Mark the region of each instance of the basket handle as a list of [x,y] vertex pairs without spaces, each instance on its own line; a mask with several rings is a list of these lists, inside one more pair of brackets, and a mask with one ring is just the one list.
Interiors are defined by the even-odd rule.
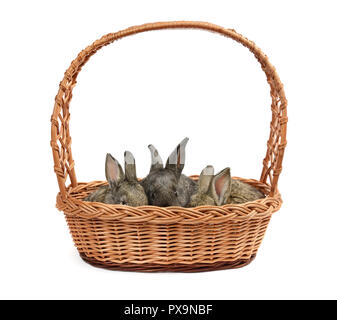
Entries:
[[202,29],[217,33],[230,38],[240,43],[251,51],[257,59],[266,75],[270,87],[272,118],[270,126],[270,135],[267,144],[267,150],[266,155],[263,161],[263,166],[260,181],[264,183],[269,182],[271,185],[270,195],[273,195],[277,187],[278,179],[282,169],[282,163],[286,141],[287,109],[287,101],[284,93],[283,86],[274,68],[270,63],[266,55],[254,43],[243,36],[237,33],[232,29],[226,29],[216,25],[205,22],[183,21],[173,21],[169,22],[164,22],[150,23],[138,26],[131,27],[115,33],[111,33],[104,36],[79,53],[76,59],[72,61],[70,66],[65,73],[63,79],[60,83],[58,92],[55,98],[54,110],[51,119],[51,144],[54,162],[54,170],[56,174],[62,198],[67,198],[66,183],[68,175],[73,187],[77,186],[77,182],[71,150],[71,139],[69,129],[69,122],[70,118],[69,107],[72,96],[72,91],[76,83],[77,76],[84,65],[89,59],[94,54],[104,46],[124,37],[147,31],[164,29],[189,28]]

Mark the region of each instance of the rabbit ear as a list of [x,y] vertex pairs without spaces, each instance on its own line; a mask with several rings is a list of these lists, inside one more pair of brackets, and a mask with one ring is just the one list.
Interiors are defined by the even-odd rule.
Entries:
[[229,197],[231,192],[231,179],[230,168],[226,168],[220,172],[216,175],[214,176],[211,187],[211,195],[218,205],[222,205],[226,203],[227,203]]
[[106,178],[111,188],[113,187],[124,179],[124,174],[123,170],[118,161],[114,158],[109,153],[106,155],[105,170]]
[[148,147],[151,153],[151,165],[150,172],[156,169],[160,169],[163,168],[163,163],[161,158],[156,148],[151,144]]
[[127,151],[125,151],[124,156],[125,175],[126,180],[129,181],[137,181],[136,168],[135,159],[131,152]]
[[206,166],[202,171],[199,177],[198,185],[199,187],[199,191],[202,193],[207,193],[210,187],[212,180],[214,176],[214,170],[213,166]]
[[175,149],[171,154],[167,160],[166,164],[166,168],[169,169],[174,170],[177,174],[179,177],[184,167],[185,161],[185,148],[187,143],[189,139],[185,137],[182,141]]

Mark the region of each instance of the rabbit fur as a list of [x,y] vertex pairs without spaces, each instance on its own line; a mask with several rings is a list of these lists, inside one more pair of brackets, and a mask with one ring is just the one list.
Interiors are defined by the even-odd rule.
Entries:
[[160,206],[164,207],[171,206],[181,206],[185,207],[189,203],[191,195],[197,191],[197,183],[182,173],[185,162],[185,148],[189,138],[185,138],[174,150],[168,158],[165,167],[163,167],[163,162],[157,150],[153,145],[149,145],[148,147],[151,153],[151,166],[149,174],[142,180],[141,184],[144,188],[146,194],[150,205]]
[[211,165],[204,168],[199,177],[197,191],[193,194],[191,196],[189,207],[193,207],[205,205],[211,205],[238,204],[256,200],[259,199],[266,197],[261,191],[248,184],[241,181],[232,179],[230,172],[230,168],[226,168],[219,172],[218,174],[214,175],[214,169]]
[[147,197],[143,188],[137,179],[136,172],[136,167],[135,160],[131,152],[127,151],[124,153],[125,171],[125,175],[122,168],[118,161],[109,154],[106,155],[105,170],[106,178],[109,184],[107,186],[103,186],[85,198],[86,201],[97,202],[101,202],[109,204],[120,204],[132,206],[140,206],[148,204]]

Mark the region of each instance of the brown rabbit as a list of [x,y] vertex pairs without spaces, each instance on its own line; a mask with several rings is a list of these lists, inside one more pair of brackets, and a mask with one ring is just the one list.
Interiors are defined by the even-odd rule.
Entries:
[[265,197],[262,192],[248,184],[237,180],[231,179],[230,169],[226,168],[214,176],[214,169],[212,166],[208,166],[201,172],[198,183],[198,190],[191,197],[189,205],[191,207],[206,205],[222,205],[230,203],[237,204],[253,201]]
[[148,204],[147,198],[143,188],[137,180],[135,160],[131,152],[126,151],[124,154],[125,166],[125,176],[122,168],[116,159],[109,154],[106,155],[105,170],[106,178],[109,184],[108,186],[103,186],[91,194],[83,200],[94,202],[101,202],[109,204],[120,204],[132,206],[140,206]]

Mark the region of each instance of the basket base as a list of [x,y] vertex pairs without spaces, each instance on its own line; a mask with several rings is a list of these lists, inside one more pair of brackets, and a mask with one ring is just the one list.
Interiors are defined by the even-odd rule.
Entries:
[[84,253],[80,253],[80,257],[86,262],[91,265],[95,267],[103,268],[111,270],[125,271],[144,272],[182,272],[186,273],[201,272],[221,270],[228,269],[240,268],[245,266],[254,260],[256,255],[254,255],[249,259],[243,259],[231,262],[219,262],[211,264],[204,263],[190,264],[169,264],[169,265],[150,263],[145,264],[125,263],[117,264],[119,263],[103,262],[99,261],[93,258],[88,258]]

